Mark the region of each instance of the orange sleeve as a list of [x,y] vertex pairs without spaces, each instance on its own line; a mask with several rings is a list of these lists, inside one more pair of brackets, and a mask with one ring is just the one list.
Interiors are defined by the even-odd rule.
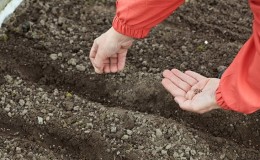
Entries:
[[185,1],[183,0],[117,0],[116,5],[117,8],[116,15],[113,21],[113,28],[120,33],[130,37],[137,38],[143,38],[148,35],[149,32],[151,28],[155,26],[161,22],[165,19]]
[[249,0],[250,6],[252,10],[254,15],[253,28],[253,34],[250,38],[241,49],[230,66],[228,68],[223,75],[221,79],[220,84],[216,92],[216,97],[217,103],[225,109],[232,110],[248,114],[252,113],[260,109],[260,0]]

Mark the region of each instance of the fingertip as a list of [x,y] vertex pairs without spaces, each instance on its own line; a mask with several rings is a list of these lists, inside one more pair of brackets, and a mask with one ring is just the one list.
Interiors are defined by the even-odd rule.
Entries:
[[164,87],[165,89],[165,78],[163,78],[161,82],[161,83]]
[[103,64],[99,64],[96,60],[96,58],[93,62],[93,66],[97,69],[99,70],[103,69]]
[[119,71],[116,69],[111,69],[111,73],[117,73]]
[[112,73],[114,73],[118,72],[118,69],[117,64],[110,64],[110,69]]
[[119,54],[118,57],[117,67],[118,71],[122,71],[124,69],[126,61],[126,57]]
[[105,67],[103,64],[101,67],[97,66],[94,64],[93,65],[95,69],[95,72],[101,74],[105,73],[105,69],[104,71]]
[[125,66],[125,63],[118,63],[118,64],[117,68],[119,72],[123,70]]
[[96,73],[98,74],[102,74],[104,72],[96,68],[94,68]]
[[162,79],[161,83],[166,90],[172,94],[171,91],[170,86],[172,82],[167,78],[163,78],[165,79]]
[[119,71],[115,70],[111,70],[111,73],[117,73]]
[[188,74],[189,74],[193,71],[187,70],[183,73]]
[[163,77],[169,77],[170,70],[166,69],[168,70],[164,70],[163,73]]
[[104,68],[104,72],[106,73],[110,73],[111,71],[110,66],[109,65],[105,65]]
[[166,88],[166,87],[170,82],[171,81],[167,78],[163,78],[161,82],[164,87]]
[[124,68],[125,67],[119,68],[118,66],[118,72],[122,72]]

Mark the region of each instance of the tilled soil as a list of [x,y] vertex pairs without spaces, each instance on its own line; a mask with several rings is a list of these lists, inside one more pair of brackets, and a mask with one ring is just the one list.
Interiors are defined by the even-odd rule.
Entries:
[[0,89],[1,100],[0,115],[1,119],[0,124],[0,158],[7,159],[131,159],[248,159],[259,159],[259,113],[244,115],[228,111],[215,111],[202,115],[193,114],[180,110],[171,97],[161,86],[161,72],[165,69],[174,67],[184,71],[188,69],[196,71],[206,76],[217,77],[219,71],[229,65],[242,45],[250,35],[252,16],[246,1],[206,1],[196,0],[185,4],[162,24],[156,27],[146,39],[137,41],[131,49],[128,56],[128,62],[125,70],[119,74],[99,75],[94,73],[87,55],[94,39],[110,27],[115,9],[113,1],[104,1],[100,2],[80,0],[71,1],[37,0],[31,1],[27,0],[21,5],[15,14],[1,30]]

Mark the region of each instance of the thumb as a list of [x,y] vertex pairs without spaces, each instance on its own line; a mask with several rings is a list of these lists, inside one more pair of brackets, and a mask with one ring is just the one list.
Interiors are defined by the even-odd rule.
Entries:
[[186,98],[181,96],[178,96],[174,98],[175,102],[179,104],[180,108],[187,111],[193,111],[194,112],[192,107],[191,104],[191,100],[187,100]]
[[133,40],[129,40],[121,44],[121,49],[126,49],[130,48],[133,44]]
[[106,58],[107,58],[104,53],[104,52],[99,50],[96,55],[95,59],[94,60],[94,64],[95,72],[99,73],[103,73],[105,63],[104,65],[104,62]]

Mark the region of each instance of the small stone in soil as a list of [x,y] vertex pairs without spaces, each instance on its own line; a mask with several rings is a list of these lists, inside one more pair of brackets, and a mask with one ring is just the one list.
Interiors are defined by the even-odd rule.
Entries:
[[21,153],[21,148],[20,147],[16,147],[16,153],[19,153],[17,154]]
[[12,83],[13,82],[13,78],[9,75],[7,75],[6,74],[5,79],[8,83]]
[[127,130],[127,133],[128,135],[132,135],[133,131],[131,130]]
[[61,53],[62,52],[58,53],[58,57],[62,57],[64,55]]
[[41,117],[37,117],[38,120],[38,124],[42,125],[43,123],[43,118]]
[[88,129],[92,129],[93,128],[93,124],[91,123],[87,123],[86,126]]
[[173,145],[169,144],[164,148],[167,150],[169,150],[172,146]]
[[110,133],[114,133],[118,130],[117,129],[114,125],[113,127],[111,127],[110,131],[112,132]]
[[20,105],[23,106],[25,105],[25,101],[22,99],[20,99],[19,102]]
[[76,66],[77,64],[77,60],[75,58],[71,58],[68,62],[69,66],[70,65]]
[[160,129],[156,129],[156,135],[157,137],[161,137],[163,134],[161,130]]
[[167,153],[167,151],[166,150],[162,150],[161,153],[162,155],[166,155]]
[[129,139],[129,136],[127,135],[122,135],[124,136],[120,139],[125,140]]
[[56,54],[52,54],[51,53],[50,58],[55,61],[56,60],[58,59],[58,55]]
[[218,72],[224,72],[222,71],[226,70],[227,67],[225,66],[221,66],[217,67]]
[[81,65],[76,65],[76,69],[83,72],[84,70],[85,72],[86,68],[84,65],[80,64]]

